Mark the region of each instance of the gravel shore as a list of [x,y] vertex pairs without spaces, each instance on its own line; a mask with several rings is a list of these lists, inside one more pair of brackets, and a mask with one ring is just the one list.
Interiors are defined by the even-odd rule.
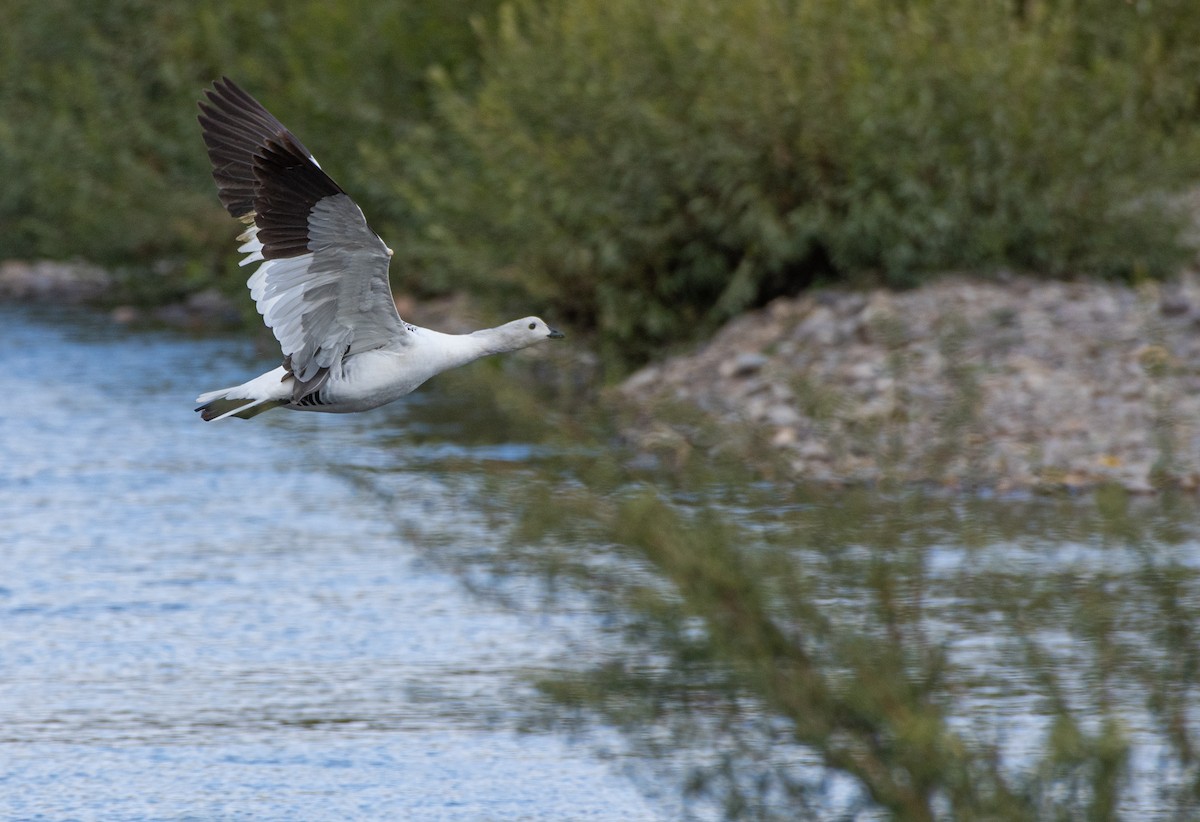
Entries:
[[[693,448],[695,426],[682,420],[696,412],[732,437],[747,431],[772,450],[795,477],[831,483],[927,482],[951,488],[989,488],[999,491],[1085,487],[1108,482],[1142,494],[1169,486],[1200,490],[1200,275],[1190,273],[1166,282],[1133,287],[1092,281],[1068,282],[1015,276],[991,279],[949,276],[908,292],[819,290],[737,317],[700,348],[641,369],[616,388],[618,402],[631,411],[625,437],[649,459],[681,447]],[[100,300],[113,281],[101,268],[80,263],[28,263],[0,262],[0,299],[88,302]],[[229,299],[205,292],[183,303],[151,311],[152,320],[203,328],[237,319]],[[446,302],[443,325],[466,310],[459,300]],[[135,321],[142,312],[120,306],[112,314],[120,322]],[[701,447],[721,448],[719,436]]]
[[644,368],[618,387],[624,401],[644,411],[629,438],[649,451],[683,432],[655,421],[663,403],[695,407],[720,424],[748,425],[777,450],[797,477],[836,483],[931,482],[951,488],[1044,489],[1116,483],[1136,493],[1168,486],[1200,488],[1200,281],[1191,275],[1138,288],[1103,283],[1048,281],[1016,276],[995,281],[950,276],[909,292],[819,290],[737,318],[696,351]]
[[42,301],[69,304],[83,304],[100,298],[112,285],[112,277],[104,268],[84,262],[32,261],[5,260],[0,262],[0,300],[21,301]]
[[[183,301],[144,309],[125,304],[111,305],[114,290],[119,291],[118,278],[102,267],[82,261],[22,260],[0,260],[0,301],[47,303],[61,305],[111,306],[111,317],[119,323],[152,323],[196,330],[237,327],[243,320],[236,303],[214,289],[193,293]],[[170,271],[165,268],[160,273],[170,277]]]

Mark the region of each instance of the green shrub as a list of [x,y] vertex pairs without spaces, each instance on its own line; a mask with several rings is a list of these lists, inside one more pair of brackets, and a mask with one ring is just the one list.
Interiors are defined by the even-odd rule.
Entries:
[[[471,73],[479,46],[467,18],[493,9],[497,0],[466,0],[451,4],[408,2],[381,4],[365,0],[239,3],[228,0],[198,4],[174,0],[123,0],[83,4],[66,0],[13,0],[0,5],[0,210],[0,257],[83,257],[111,265],[135,267],[143,281],[137,289],[160,299],[207,284],[218,271],[239,289],[246,272],[234,265],[236,227],[218,205],[196,119],[196,103],[205,87],[222,75],[232,76],[295,128],[339,180],[369,205],[383,192],[360,172],[358,145],[392,143],[406,121],[421,118],[430,107],[425,68],[433,59],[452,67],[460,84]],[[171,275],[157,278],[147,272],[153,262]]]
[[944,269],[1014,267],[1055,275],[1156,276],[1173,269],[1183,253],[1170,195],[1194,185],[1200,165],[1200,19],[1189,0],[1120,3],[1109,0],[739,0],[554,0],[518,2],[495,15],[499,0],[377,4],[368,0],[187,4],[179,0],[128,0],[82,5],[64,0],[11,0],[0,11],[0,257],[82,257],[132,269],[145,299],[164,299],[215,281],[239,290],[245,273],[234,265],[233,228],[216,203],[195,118],[195,102],[213,77],[230,74],[294,127],[397,251],[397,285],[426,293],[468,288],[489,300],[547,312],[573,330],[596,329],[602,350],[619,371],[744,309],[819,280],[864,276],[903,286]]
[[876,273],[900,286],[942,269],[1011,266],[1054,274],[1159,275],[1181,259],[1177,217],[1169,213],[1164,195],[1196,178],[1196,39],[1176,38],[1174,28],[1197,29],[1180,4],[1044,3],[981,3],[814,0],[810,2],[691,0],[565,0],[509,7],[486,37],[482,82],[464,94],[447,81],[434,121],[394,153],[411,174],[402,191],[415,226],[405,252],[412,267],[464,278],[552,306],[554,316],[598,328],[608,353],[634,363],[753,304],[824,278]]

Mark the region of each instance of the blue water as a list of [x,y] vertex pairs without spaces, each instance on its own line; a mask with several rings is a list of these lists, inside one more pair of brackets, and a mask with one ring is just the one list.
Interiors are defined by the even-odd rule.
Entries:
[[[207,820],[487,820],[651,820],[664,814],[590,748],[549,734],[518,731],[522,709],[535,696],[527,681],[588,627],[590,615],[518,613],[469,595],[455,576],[432,559],[434,533],[489,544],[487,524],[472,506],[470,473],[433,470],[440,458],[519,461],[529,454],[521,444],[464,446],[453,437],[454,400],[432,389],[403,404],[352,417],[274,412],[254,420],[205,425],[191,412],[195,394],[241,381],[276,364],[248,343],[124,329],[101,317],[0,306],[6,362],[0,370],[0,819]],[[365,493],[346,477],[346,470],[388,464],[388,497]],[[409,426],[425,431],[419,443],[406,440]]]

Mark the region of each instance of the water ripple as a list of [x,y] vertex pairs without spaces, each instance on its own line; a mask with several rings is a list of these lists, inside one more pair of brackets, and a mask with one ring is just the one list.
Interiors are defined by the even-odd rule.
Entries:
[[190,410],[195,393],[242,379],[269,365],[242,344],[120,329],[101,318],[0,307],[9,356],[0,381],[0,680],[0,818],[205,819],[653,819],[656,812],[603,762],[555,737],[514,732],[516,707],[533,696],[525,674],[552,660],[555,630],[469,598],[455,579],[421,561],[414,545],[396,534],[395,520],[471,519],[461,480],[421,473],[421,464],[529,460],[535,449],[519,443],[471,448],[424,438],[411,452],[415,473],[389,480],[403,492],[400,512],[347,483],[338,466],[382,465],[397,446],[380,446],[379,432],[403,438],[406,409],[400,405],[355,419],[283,414],[224,425],[202,426]]

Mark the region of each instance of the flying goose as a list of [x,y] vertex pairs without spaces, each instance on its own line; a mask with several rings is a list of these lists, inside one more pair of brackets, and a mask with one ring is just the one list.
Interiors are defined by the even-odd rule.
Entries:
[[199,118],[221,201],[230,214],[247,224],[239,251],[246,254],[239,264],[261,263],[247,282],[256,307],[282,347],[283,365],[244,384],[199,395],[197,410],[206,422],[233,416],[247,419],[272,408],[341,413],[362,411],[381,406],[413,391],[434,375],[488,355],[518,350],[539,342],[565,336],[534,316],[468,334],[446,334],[405,323],[397,312],[387,273],[392,250],[370,229],[359,206],[322,168],[295,136],[251,96],[226,77],[206,91]]

